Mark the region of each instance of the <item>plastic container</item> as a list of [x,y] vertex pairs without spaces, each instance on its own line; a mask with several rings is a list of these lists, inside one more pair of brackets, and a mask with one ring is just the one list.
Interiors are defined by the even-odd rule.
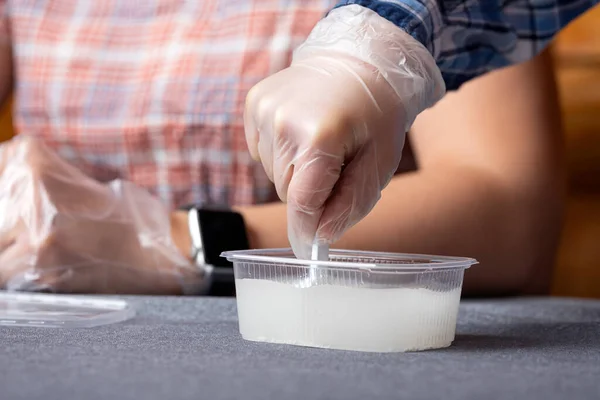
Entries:
[[335,250],[330,250],[329,261],[297,260],[290,249],[235,251],[222,253],[234,266],[240,334],[246,340],[358,351],[383,352],[404,352],[448,347],[454,339],[464,271],[478,261],[467,258]]
[[7,326],[54,328],[88,328],[120,322],[130,319],[135,315],[135,311],[127,302],[117,299],[111,299],[82,296],[73,296],[33,293],[0,292],[0,327]]

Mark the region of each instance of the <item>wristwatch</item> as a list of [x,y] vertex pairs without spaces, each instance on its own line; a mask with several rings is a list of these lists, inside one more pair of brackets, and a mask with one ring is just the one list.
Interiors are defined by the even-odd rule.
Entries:
[[244,220],[240,214],[231,210],[202,207],[192,205],[182,208],[188,211],[188,221],[191,244],[190,254],[196,265],[206,270],[208,280],[205,294],[213,296],[235,296],[235,289],[234,273],[232,263],[220,256],[222,252],[234,250],[247,250],[249,246]]

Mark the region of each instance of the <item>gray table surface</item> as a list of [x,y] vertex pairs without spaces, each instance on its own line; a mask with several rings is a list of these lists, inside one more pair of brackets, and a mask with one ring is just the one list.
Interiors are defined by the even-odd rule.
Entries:
[[368,354],[255,343],[243,341],[238,332],[234,299],[137,297],[128,299],[138,308],[138,317],[127,322],[90,329],[49,329],[8,327],[0,328],[0,400],[29,399],[57,400],[74,399],[133,399],[138,400],[173,399],[299,399],[461,399],[600,399],[600,302],[559,299],[521,299],[466,301],[461,306],[457,338],[453,346],[445,350],[400,354]]

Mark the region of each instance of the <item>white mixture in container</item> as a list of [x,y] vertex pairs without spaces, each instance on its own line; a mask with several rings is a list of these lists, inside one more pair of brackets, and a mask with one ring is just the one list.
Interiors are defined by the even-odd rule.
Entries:
[[359,351],[386,352],[412,351],[448,347],[454,339],[461,289],[444,292],[437,292],[420,288],[361,288],[325,285],[300,288],[293,285],[258,279],[237,279],[236,286],[240,331],[244,339],[258,341]]

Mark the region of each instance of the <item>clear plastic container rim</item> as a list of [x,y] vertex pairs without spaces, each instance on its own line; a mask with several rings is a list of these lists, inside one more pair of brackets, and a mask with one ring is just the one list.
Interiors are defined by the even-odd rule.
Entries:
[[[478,264],[478,261],[472,258],[401,253],[373,252],[336,249],[330,249],[329,254],[337,257],[378,258],[387,258],[387,263],[352,262],[336,261],[320,261],[300,259],[295,258],[291,249],[259,249],[255,250],[240,250],[223,252],[221,256],[234,263],[245,262],[257,264],[282,264],[288,266],[336,268],[349,269],[359,269],[398,273],[405,272],[439,271],[448,270],[466,269],[473,265]],[[416,261],[424,261],[416,263],[401,262],[406,259]],[[398,263],[392,262],[396,258]]]

